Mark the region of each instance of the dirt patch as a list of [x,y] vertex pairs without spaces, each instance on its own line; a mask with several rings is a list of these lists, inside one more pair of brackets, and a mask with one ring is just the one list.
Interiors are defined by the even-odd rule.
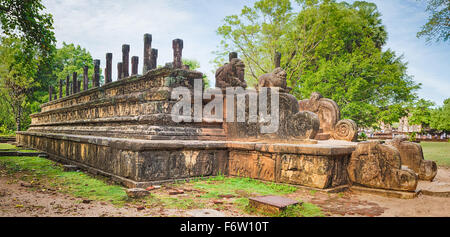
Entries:
[[[176,188],[184,190],[184,194],[173,196],[173,200],[181,200],[197,202],[207,202],[203,209],[194,208],[182,209],[167,208],[166,204],[155,204],[148,200],[133,201],[120,206],[107,202],[88,200],[71,196],[52,189],[40,184],[30,184],[8,175],[0,175],[0,216],[7,217],[37,216],[42,217],[118,217],[173,216],[183,217],[198,216],[207,216],[212,214],[216,216],[250,216],[238,208],[234,202],[237,198],[241,198],[246,195],[223,195],[217,198],[211,199],[200,198],[206,191],[196,189],[189,183],[175,186]],[[325,216],[343,216],[350,217],[354,216],[373,217],[381,216],[386,217],[405,217],[450,216],[450,198],[433,197],[421,195],[417,198],[406,200],[366,194],[362,195],[349,192],[332,194],[299,188],[298,190],[284,196],[314,204],[320,207]],[[169,192],[174,189],[169,185],[156,190],[152,190],[152,195],[166,198],[170,197]],[[208,208],[215,211],[207,211]]]

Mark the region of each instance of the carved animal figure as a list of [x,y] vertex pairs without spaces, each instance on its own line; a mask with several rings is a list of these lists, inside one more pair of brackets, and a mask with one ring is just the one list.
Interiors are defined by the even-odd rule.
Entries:
[[241,87],[245,88],[247,87],[247,83],[246,83],[244,78],[245,72],[245,65],[242,60],[241,60],[237,58],[233,58],[230,62],[221,67],[217,70],[215,75],[216,81],[216,87],[224,89],[227,87]]
[[273,72],[269,73],[263,75],[258,78],[258,86],[259,88],[264,87],[279,87],[281,92],[289,93],[292,89],[287,87],[287,83],[286,78],[287,74],[286,73],[282,68],[278,67]]

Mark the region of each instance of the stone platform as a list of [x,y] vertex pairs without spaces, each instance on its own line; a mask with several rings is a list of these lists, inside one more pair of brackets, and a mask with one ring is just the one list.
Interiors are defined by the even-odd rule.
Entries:
[[317,144],[273,144],[254,142],[181,140],[147,140],[101,137],[80,135],[54,134],[30,132],[23,132],[18,135],[20,143],[46,152],[51,159],[64,163],[76,165],[93,173],[108,176],[128,187],[146,187],[153,184],[168,182],[196,177],[212,176],[220,174],[235,176],[249,177],[266,181],[299,185],[323,189],[335,187],[347,184],[348,180],[345,168],[354,148],[354,143],[339,141],[321,141]]
[[[149,55],[151,36],[145,35],[144,40],[144,75],[137,74],[137,60],[133,61],[131,77],[128,71],[129,45],[123,46],[123,61],[118,66],[118,81],[111,82],[111,55],[107,53],[107,65],[104,85],[100,86],[99,61],[95,59],[93,85],[89,90],[89,78],[86,69],[83,78],[83,90],[75,72],[71,86],[68,77],[66,81],[66,96],[63,98],[63,80],[59,81],[59,98],[52,97],[53,87],[49,88],[49,102],[41,105],[41,112],[31,115],[32,124],[27,131],[17,133],[17,145],[39,150],[48,154],[48,158],[84,169],[93,173],[108,176],[128,187],[143,188],[154,184],[222,174],[232,176],[247,177],[275,183],[284,183],[317,189],[335,191],[353,185],[362,189],[403,191],[413,195],[419,178],[433,180],[437,166],[432,162],[424,161],[421,148],[401,139],[394,140],[387,144],[377,142],[367,143],[355,143],[358,129],[356,123],[347,119],[340,120],[339,106],[334,102],[314,92],[310,100],[298,101],[289,91],[286,82],[286,72],[278,67],[273,72],[261,76],[256,90],[245,90],[245,65],[234,52],[230,54],[230,61],[216,71],[216,93],[202,87],[203,75],[182,64],[182,40],[173,40],[174,60],[163,67],[156,68],[156,55]],[[403,164],[410,169],[402,169]]]

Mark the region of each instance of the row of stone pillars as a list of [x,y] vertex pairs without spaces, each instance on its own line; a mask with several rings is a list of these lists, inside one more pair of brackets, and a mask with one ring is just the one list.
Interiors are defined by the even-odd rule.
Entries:
[[[143,70],[143,74],[149,71],[157,68],[157,64],[158,50],[151,47],[152,45],[152,34],[145,34],[144,37]],[[122,62],[117,63],[118,80],[129,77],[130,76],[129,69],[129,65],[130,57],[129,59],[130,45],[124,44],[122,47]],[[183,40],[179,39],[175,39],[173,42],[173,67],[179,69],[183,68],[187,69],[189,68],[183,67],[182,58]],[[70,81],[70,76],[67,76],[65,83],[66,89],[66,96],[72,95],[81,91],[81,81],[78,81],[77,73],[75,71],[72,76],[72,81]],[[106,65],[104,73],[105,83],[107,84],[112,82],[112,63],[113,53],[106,53]],[[94,64],[93,87],[100,87],[100,73],[99,75],[100,60],[94,60]],[[131,59],[131,75],[133,76],[138,74],[139,57],[133,56]],[[88,90],[89,81],[88,70],[89,66],[85,66],[83,74],[83,91]],[[49,88],[49,101],[55,100],[58,98],[54,89],[51,85]],[[63,98],[63,88],[64,80],[59,80],[59,98]]]

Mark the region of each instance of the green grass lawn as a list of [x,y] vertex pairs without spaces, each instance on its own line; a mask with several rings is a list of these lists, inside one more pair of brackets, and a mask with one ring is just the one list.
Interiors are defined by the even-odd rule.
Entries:
[[0,151],[5,150],[13,150],[21,152],[31,153],[35,152],[33,153],[38,153],[40,152],[36,150],[24,149],[17,148],[16,146],[5,143],[0,143]]
[[12,145],[5,143],[0,143],[0,149],[15,149],[17,148],[13,145]]
[[427,160],[432,160],[437,162],[438,166],[441,166],[450,167],[450,142],[421,142],[424,154],[424,158]]

